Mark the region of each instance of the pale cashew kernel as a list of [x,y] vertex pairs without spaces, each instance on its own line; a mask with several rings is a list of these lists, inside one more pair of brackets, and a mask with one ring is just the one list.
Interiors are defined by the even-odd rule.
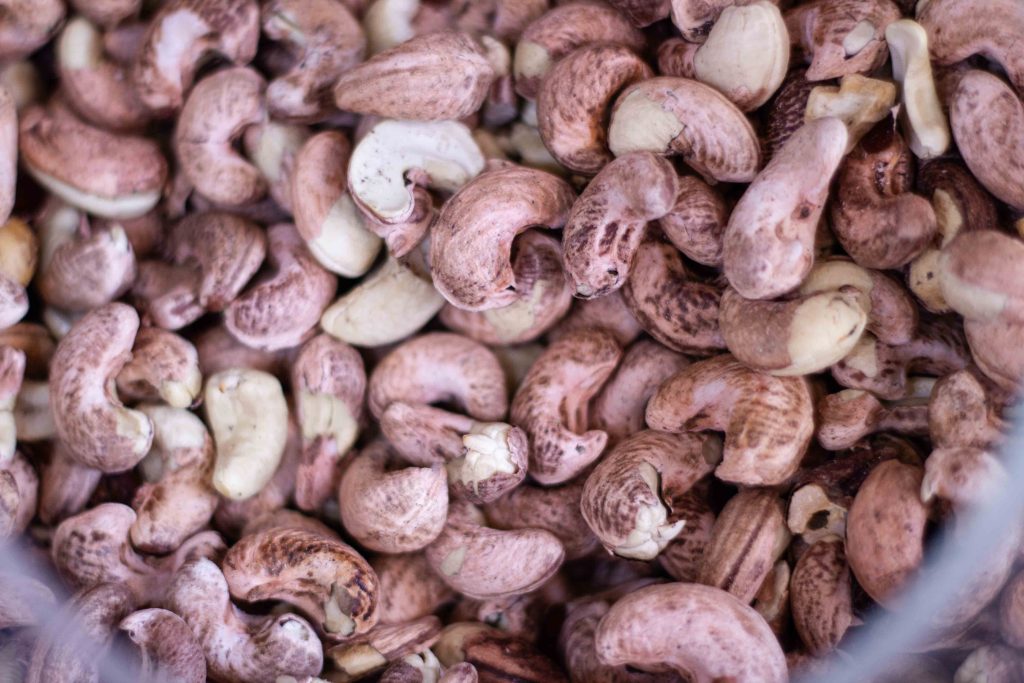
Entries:
[[840,118],[846,125],[848,132],[847,153],[853,150],[862,137],[877,123],[887,117],[895,103],[897,92],[895,85],[890,82],[866,77],[859,74],[850,74],[842,77],[838,87],[825,85],[814,87],[808,98],[804,115],[804,121],[830,117]]
[[894,79],[900,83],[902,108],[900,112],[911,149],[919,158],[928,159],[942,155],[949,148],[950,138],[949,125],[940,103],[933,78],[928,48],[928,34],[921,25],[911,20],[903,19],[888,25],[885,34],[892,57]]

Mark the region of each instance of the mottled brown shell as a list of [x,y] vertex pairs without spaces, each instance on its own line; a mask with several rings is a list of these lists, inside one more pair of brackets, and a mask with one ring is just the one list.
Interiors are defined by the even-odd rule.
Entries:
[[794,623],[798,633],[811,654],[818,656],[827,654],[834,649],[853,622],[850,572],[842,539],[832,536],[817,542],[800,556],[793,571],[790,584],[790,598]]

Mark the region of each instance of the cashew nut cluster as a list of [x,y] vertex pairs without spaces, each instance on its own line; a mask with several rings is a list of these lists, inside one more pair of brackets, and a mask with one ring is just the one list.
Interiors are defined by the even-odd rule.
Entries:
[[[849,642],[883,610],[901,614],[905,589],[929,575],[933,538],[964,543],[968,516],[1010,483],[1006,447],[1024,378],[1024,3],[1001,0],[0,0],[0,681],[140,680],[230,683],[309,683],[364,680],[391,683],[784,683],[844,665]],[[927,638],[886,671],[887,680],[1024,682],[1024,532],[1010,519],[994,551],[942,603]]]

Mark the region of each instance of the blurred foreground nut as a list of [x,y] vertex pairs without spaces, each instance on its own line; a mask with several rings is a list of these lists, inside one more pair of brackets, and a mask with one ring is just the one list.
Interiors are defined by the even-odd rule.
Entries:
[[140,649],[141,663],[138,674],[146,680],[188,683],[201,683],[206,680],[206,664],[202,648],[197,638],[182,618],[166,609],[152,608],[131,613],[121,621],[118,627]]
[[26,56],[47,43],[60,27],[66,12],[65,4],[59,0],[5,0],[3,20],[0,24],[0,59],[7,61]]
[[395,555],[379,554],[370,562],[378,578],[380,587],[379,624],[399,624],[427,616],[455,597],[454,593],[431,568],[423,553],[416,553]]
[[511,679],[528,683],[564,683],[566,677],[555,664],[526,641],[492,627],[476,622],[458,622],[449,625],[443,630],[434,648],[441,663],[453,669],[463,663],[471,664],[477,671],[480,683],[497,683]]
[[319,630],[330,640],[344,640],[367,632],[377,623],[380,592],[378,579],[370,565],[351,547],[340,541],[298,528],[272,528],[243,537],[230,548],[223,562],[224,577],[233,597],[250,602],[277,600],[293,605],[311,618]]
[[38,495],[39,479],[33,467],[21,453],[14,452],[12,456],[0,463],[0,542],[9,539],[13,539],[26,530],[34,517]]

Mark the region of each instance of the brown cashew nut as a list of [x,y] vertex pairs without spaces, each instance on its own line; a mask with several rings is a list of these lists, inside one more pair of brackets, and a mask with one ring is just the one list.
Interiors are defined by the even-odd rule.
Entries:
[[671,0],[656,0],[652,2],[645,0],[611,0],[610,4],[622,13],[637,27],[645,27],[669,16],[671,9]]
[[34,517],[39,495],[39,478],[29,461],[20,453],[16,452],[11,457],[0,463],[0,542],[9,539],[14,539],[26,530]]
[[866,268],[882,270],[897,268],[908,263],[922,252],[934,239],[937,228],[937,219],[931,203],[923,197],[912,193],[912,159],[910,149],[896,130],[892,121],[882,121],[867,135],[846,159],[838,175],[838,190],[830,212],[832,229],[839,242],[856,263]]
[[432,570],[423,553],[398,555],[379,555],[372,560],[371,564],[379,579],[380,590],[379,609],[379,624],[397,624],[407,622],[431,614],[454,597],[454,593]]
[[396,119],[425,121],[456,120],[469,116],[480,108],[496,75],[486,49],[471,36],[461,31],[439,31],[415,37],[378,54],[340,75],[334,86],[334,104],[341,110]]
[[533,364],[517,390],[512,402],[510,415],[513,423],[522,427],[530,439],[530,475],[541,485],[551,485],[568,481],[585,469],[601,455],[607,442],[607,434],[599,430],[589,430],[589,403],[613,372],[621,356],[621,349],[610,333],[596,329],[585,329],[567,335],[552,343]]
[[108,27],[113,27],[125,20],[131,18],[141,10],[142,0],[69,0],[69,4],[79,13],[96,23]]
[[166,606],[186,622],[203,648],[209,677],[227,683],[276,683],[279,675],[310,676],[318,674],[323,667],[323,649],[314,629],[307,621],[292,613],[262,616],[249,615],[232,604],[227,582],[217,565],[205,558],[184,565],[169,588]]
[[[468,664],[476,670],[482,683],[489,681],[512,680],[528,683],[565,683],[565,676],[559,667],[530,643],[518,637],[487,625],[475,622],[457,622],[446,626],[434,648],[438,659],[450,671],[465,670],[464,665]],[[469,681],[478,680],[470,675]],[[457,680],[466,681],[465,677]]]
[[523,594],[536,590],[555,574],[564,560],[564,548],[556,536],[550,532],[539,528],[526,528],[511,530],[498,530],[486,526],[483,512],[466,502],[453,502],[449,508],[446,525],[440,536],[426,548],[425,555],[431,567],[448,586],[468,597],[478,599],[489,599]]
[[678,179],[678,193],[673,207],[657,222],[665,236],[688,258],[705,265],[720,266],[722,262],[722,241],[728,218],[727,207],[719,192],[695,176],[683,176]]
[[135,491],[133,505],[138,515],[130,531],[133,546],[144,552],[163,554],[174,551],[191,536],[207,526],[218,504],[218,496],[211,483],[214,454],[213,440],[199,418],[185,409],[150,405],[139,408],[154,424],[153,448],[138,466],[145,482]]
[[939,260],[938,276],[942,294],[947,304],[955,311],[970,320],[987,321],[998,319],[1024,323],[1024,291],[1019,283],[1024,273],[1024,242],[994,230],[976,230],[962,233],[942,248]]
[[775,377],[746,368],[729,355],[721,355],[689,366],[664,382],[647,404],[646,423],[653,429],[672,432],[715,430],[725,432],[723,460],[714,473],[722,480],[748,486],[773,485],[783,483],[796,471],[813,435],[813,406],[807,379],[794,377]]
[[547,530],[557,536],[564,546],[567,561],[587,556],[600,545],[580,511],[580,502],[585,482],[581,477],[561,486],[546,487],[524,484],[486,505],[484,511],[488,520],[494,527],[505,530],[533,527]]
[[180,546],[174,553],[163,556],[148,556],[140,553],[131,545],[130,532],[136,520],[136,514],[130,507],[117,503],[104,503],[65,520],[55,529],[51,546],[51,558],[58,573],[68,585],[76,589],[87,588],[105,583],[118,583],[127,585],[138,605],[162,604],[171,583],[179,569],[187,562],[198,557],[216,557],[223,553],[225,544],[216,532],[206,531],[195,535]]
[[603,330],[611,334],[620,345],[625,346],[637,339],[644,331],[627,304],[620,290],[598,299],[576,301],[572,310],[548,335],[549,341],[555,341],[567,335],[584,329],[595,328]]
[[678,251],[671,245],[651,236],[639,246],[634,259],[632,275],[623,289],[623,297],[636,320],[652,337],[672,350],[695,355],[708,355],[726,347],[718,324],[721,293],[717,286],[699,281],[687,267]]
[[791,41],[803,48],[810,64],[806,77],[811,81],[822,81],[855,73],[868,74],[884,64],[887,54],[885,35],[887,26],[901,18],[900,9],[890,0],[816,0],[789,10],[785,17]]
[[140,323],[135,310],[124,304],[112,303],[94,310],[81,319],[61,341],[52,360],[50,376],[50,405],[58,437],[67,445],[72,456],[81,464],[108,472],[129,470],[142,459],[149,450],[153,436],[153,424],[144,414],[124,407],[109,386],[129,356]]
[[[770,627],[759,614],[728,593],[716,588],[694,584],[671,583],[644,587],[625,596],[613,605],[597,625],[595,644],[598,659],[606,665],[667,669],[702,683],[718,680],[732,680],[738,683],[782,683],[788,679],[785,657]],[[691,628],[682,633],[673,626],[680,623],[703,624],[708,626]]]
[[146,680],[163,681],[177,681],[181,683],[202,683],[206,680],[207,668],[202,647],[186,622],[179,616],[165,609],[151,608],[131,613],[120,622],[118,627],[140,650],[141,661],[138,675]]
[[431,272],[435,288],[453,305],[468,310],[484,310],[503,307],[515,302],[518,297],[514,272],[510,260],[513,242],[516,236],[532,227],[561,228],[565,223],[575,195],[568,183],[546,172],[515,166],[508,166],[483,173],[458,190],[444,205],[431,231]]
[[246,536],[272,529],[287,528],[295,528],[331,538],[340,539],[339,534],[322,522],[317,519],[287,508],[281,508],[263,513],[247,522],[241,531],[240,536]]
[[546,332],[563,318],[571,306],[572,293],[563,268],[562,248],[558,240],[538,230],[529,230],[518,237],[513,244],[511,263],[518,299],[505,307],[480,311],[469,311],[447,304],[441,311],[440,320],[446,327],[483,343],[497,345],[517,344],[532,341]]
[[964,446],[988,449],[997,448],[1004,439],[1004,432],[1008,425],[1001,417],[987,387],[970,370],[960,370],[941,378],[934,384],[927,407],[927,417],[930,436],[934,447]]
[[65,17],[66,9],[64,3],[59,0],[3,0],[3,19],[0,23],[0,60],[6,62],[15,60],[28,55],[44,45],[59,29]]
[[[680,155],[686,163],[704,177],[723,182],[749,182],[754,179],[761,164],[760,148],[755,131],[746,116],[723,95],[709,86],[687,78],[657,77],[645,80],[626,89],[618,98],[613,109],[608,130],[609,149],[617,156],[636,151],[648,151],[664,155]],[[697,121],[713,122],[706,125],[693,125]]]
[[435,540],[444,528],[448,505],[447,474],[441,466],[389,468],[394,458],[385,441],[376,441],[363,449],[348,462],[338,489],[338,502],[342,526],[360,545],[377,552],[394,553],[413,552],[422,549]]
[[629,85],[650,78],[653,74],[649,66],[629,48],[613,44],[599,44],[580,47],[559,60],[544,77],[537,95],[537,115],[539,132],[544,145],[561,165],[573,171],[588,175],[595,175],[613,158],[607,147],[607,132],[605,123],[608,111],[617,94]]
[[313,258],[292,225],[279,223],[267,229],[268,259],[272,271],[254,282],[250,288],[227,306],[224,312],[225,326],[230,333],[246,345],[273,351],[296,346],[304,340],[318,323],[322,313],[334,297],[338,280]]
[[809,273],[814,261],[814,239],[819,219],[825,207],[830,183],[845,153],[847,130],[839,119],[825,118],[806,123],[792,135],[746,190],[731,215],[724,235],[723,252],[724,272],[730,283],[743,297],[750,299],[772,299],[796,288]]
[[625,17],[614,9],[601,4],[580,2],[562,5],[547,11],[525,28],[516,45],[513,67],[516,92],[527,100],[536,98],[545,76],[562,57],[577,48],[586,45],[605,43],[620,45],[633,50],[641,50],[644,43],[643,35],[627,21]]
[[829,653],[836,647],[850,626],[855,624],[852,603],[850,573],[842,538],[832,535],[828,535],[814,543],[796,562],[790,582],[790,598],[794,623],[800,637],[812,655],[819,656]]
[[99,483],[103,473],[96,469],[79,464],[71,455],[69,449],[57,439],[52,446],[49,458],[41,469],[38,493],[38,517],[44,524],[52,525],[83,510]]
[[356,680],[380,670],[392,663],[428,650],[438,638],[442,629],[441,621],[436,616],[427,616],[407,623],[391,625],[381,624],[365,634],[346,642],[332,646],[325,652],[325,656],[331,663],[334,671],[331,675],[343,681]]
[[357,65],[363,58],[366,46],[366,40],[362,27],[344,3],[327,0],[275,0],[262,6],[262,23],[264,35],[277,42],[292,58],[295,66],[269,83],[266,94],[269,112],[276,118],[307,120],[311,118],[322,118],[327,112],[331,89],[339,75]]
[[689,364],[689,359],[651,340],[641,339],[627,348],[615,372],[592,403],[591,426],[604,431],[608,434],[609,444],[613,446],[630,435],[643,429],[647,402],[661,383]]
[[678,179],[671,163],[650,153],[635,153],[622,156],[606,164],[574,203],[563,231],[566,273],[576,296],[583,298],[601,297],[621,287],[627,280],[637,251],[646,232],[647,223],[664,217],[674,207],[678,192]]
[[189,95],[180,113],[173,141],[173,146],[183,174],[199,194],[219,205],[236,206],[251,203],[263,197],[267,190],[267,182],[258,168],[235,151],[232,144],[247,126],[261,123],[265,120],[264,99],[265,81],[259,73],[247,67],[233,67],[213,74],[200,81]]
[[26,170],[46,189],[75,207],[98,216],[113,218],[132,218],[140,216],[152,209],[159,200],[167,175],[167,163],[156,143],[146,138],[112,133],[81,121],[59,102],[46,107],[32,106],[20,118],[19,152]]
[[673,502],[712,470],[721,458],[721,442],[718,438],[693,435],[677,435],[646,430],[637,432],[619,443],[594,469],[587,478],[580,502],[581,514],[607,551],[628,559],[649,560],[657,556],[685,525],[685,520],[675,518]]
[[172,0],[165,3],[150,21],[134,62],[131,75],[138,96],[146,106],[159,116],[168,115],[182,108],[186,95],[202,62],[213,53],[234,64],[247,64],[255,57],[260,33],[258,4],[253,0],[215,0],[204,2],[193,0]]
[[972,360],[986,376],[1003,391],[1015,392],[1024,376],[1024,347],[1016,343],[1024,332],[1024,323],[1013,322],[998,320],[987,322],[971,320],[965,320],[964,327]]
[[188,408],[197,400],[202,388],[202,375],[200,371],[198,354],[194,346],[182,337],[160,328],[144,327],[137,333],[132,350],[132,357],[116,375],[116,384],[119,395],[134,401],[151,401],[162,400],[170,406],[176,408]]
[[771,159],[792,135],[797,130],[803,126],[807,118],[807,110],[811,93],[817,85],[806,78],[806,69],[797,67],[792,69],[773,99],[764,106],[766,119],[764,135],[764,151],[766,159]]
[[659,565],[675,580],[690,583],[695,583],[710,539],[716,516],[702,495],[693,488],[691,491],[673,500],[673,513],[685,522],[682,529],[657,557]]
[[872,433],[887,432],[910,436],[926,436],[928,432],[929,396],[934,381],[917,381],[907,397],[885,403],[866,390],[846,389],[823,397],[818,403],[817,408],[820,418],[816,433],[819,444],[825,449],[835,451],[852,447],[862,438]]

